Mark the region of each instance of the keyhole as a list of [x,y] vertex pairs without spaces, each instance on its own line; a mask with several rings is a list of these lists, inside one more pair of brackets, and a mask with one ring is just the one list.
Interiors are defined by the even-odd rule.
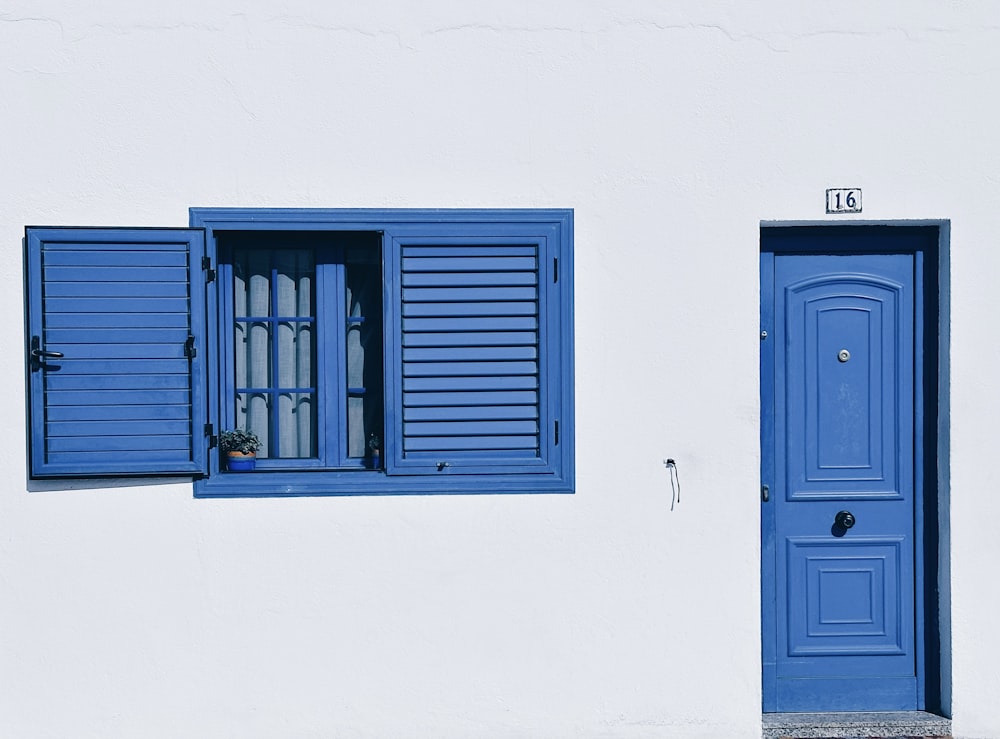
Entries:
[[842,363],[846,363],[851,358],[850,352],[846,349],[841,349],[838,353],[838,360]]

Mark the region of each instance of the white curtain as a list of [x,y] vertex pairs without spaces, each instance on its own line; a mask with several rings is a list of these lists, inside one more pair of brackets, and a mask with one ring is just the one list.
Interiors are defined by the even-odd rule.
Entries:
[[316,388],[314,346],[315,315],[314,302],[315,265],[312,249],[249,249],[239,253],[234,261],[235,363],[237,393],[236,404],[236,426],[254,431],[262,440],[260,457],[302,458],[316,455]]

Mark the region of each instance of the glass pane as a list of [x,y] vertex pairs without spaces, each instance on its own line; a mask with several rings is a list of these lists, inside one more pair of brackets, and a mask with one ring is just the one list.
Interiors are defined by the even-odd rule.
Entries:
[[278,397],[278,410],[277,417],[279,421],[280,450],[276,456],[283,458],[302,458],[315,457],[317,453],[315,393],[280,393]]
[[314,358],[312,323],[286,322],[279,322],[277,326],[278,348],[278,377],[277,386],[284,389],[307,388],[314,386],[313,374]]
[[262,439],[261,458],[299,458],[316,456],[316,351],[314,343],[315,313],[315,257],[312,249],[276,249],[268,247],[238,250],[234,260],[234,338],[237,426],[254,431]]
[[258,457],[263,458],[270,456],[270,395],[264,392],[236,392],[236,427],[254,431],[261,440],[261,446],[258,452]]

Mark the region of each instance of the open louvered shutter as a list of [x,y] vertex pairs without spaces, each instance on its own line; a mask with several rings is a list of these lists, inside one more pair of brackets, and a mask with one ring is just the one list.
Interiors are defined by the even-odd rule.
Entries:
[[204,232],[198,229],[136,229],[28,228],[26,234],[30,441],[30,470],[33,477],[98,475],[191,474],[205,471],[204,402],[205,320],[203,264]]
[[558,232],[520,224],[481,224],[475,234],[457,235],[442,229],[443,236],[393,234],[386,246],[397,288],[388,310],[390,314],[388,348],[393,390],[387,397],[392,433],[387,434],[387,469],[389,473],[452,475],[459,474],[559,474],[561,461],[557,446],[563,395],[558,388],[568,354],[557,349],[562,322],[555,263]]

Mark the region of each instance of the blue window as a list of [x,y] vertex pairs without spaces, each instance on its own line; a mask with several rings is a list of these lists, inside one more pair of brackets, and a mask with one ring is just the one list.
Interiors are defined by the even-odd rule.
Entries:
[[220,425],[254,430],[263,442],[256,461],[261,470],[313,468],[338,469],[372,467],[383,431],[383,373],[381,303],[381,237],[376,233],[300,232],[219,232],[219,326],[220,356],[225,364]]
[[[281,210],[192,208],[190,229],[27,229],[31,476],[193,474],[199,496],[512,492],[571,492],[573,488],[572,211],[563,210]],[[228,428],[247,428],[262,438],[256,471],[231,473],[221,466],[215,436]]]

